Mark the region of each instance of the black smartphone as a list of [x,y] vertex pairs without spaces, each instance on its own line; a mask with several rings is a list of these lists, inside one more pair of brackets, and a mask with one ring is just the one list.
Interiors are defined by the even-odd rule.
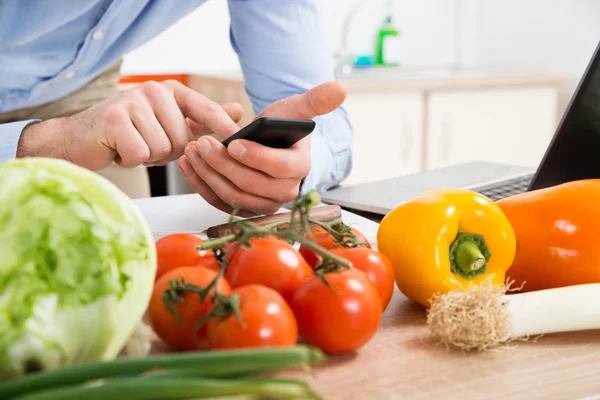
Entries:
[[222,142],[226,147],[234,140],[239,139],[249,140],[273,148],[289,148],[298,141],[310,134],[314,129],[316,124],[313,120],[295,119],[279,118],[263,117],[256,120],[249,124],[233,135]]

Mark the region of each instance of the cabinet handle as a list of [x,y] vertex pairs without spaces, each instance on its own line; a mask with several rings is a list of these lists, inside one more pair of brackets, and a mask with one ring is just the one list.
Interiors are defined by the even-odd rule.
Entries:
[[443,118],[442,121],[441,149],[440,158],[445,161],[449,156],[451,152],[452,144],[452,138],[450,126],[446,118]]
[[401,161],[407,161],[410,156],[412,148],[413,142],[413,138],[411,126],[410,122],[405,118],[403,118],[402,126],[401,139],[402,137],[401,143],[402,147],[401,152]]

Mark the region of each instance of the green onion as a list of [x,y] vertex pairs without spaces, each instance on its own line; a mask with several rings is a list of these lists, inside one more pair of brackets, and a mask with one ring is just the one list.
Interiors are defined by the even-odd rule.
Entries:
[[[137,379],[153,379],[151,380],[159,379],[182,378],[182,377],[189,378],[201,378],[204,376],[199,376],[194,369],[170,369],[151,373],[144,375],[137,375]],[[226,378],[229,379],[256,377],[260,375],[265,375],[269,373],[277,372],[281,370],[281,369],[278,365],[271,370],[262,370],[250,369],[234,373],[228,374]],[[131,377],[131,376],[122,378],[123,380]],[[113,380],[121,378],[114,378]]]
[[319,350],[310,346],[298,345],[293,347],[211,351],[152,355],[144,357],[119,358],[112,361],[78,364],[51,371],[35,373],[0,384],[0,399],[7,399],[35,391],[78,384],[93,380],[139,374],[153,370],[170,369],[194,371],[195,377],[212,378],[224,378],[246,374],[251,374],[256,371],[273,371],[322,363],[325,355]]
[[184,378],[161,379],[156,381],[146,380],[133,379],[121,380],[96,386],[78,386],[31,393],[14,400],[103,400],[107,399],[116,400],[146,400],[150,398],[154,400],[172,400],[187,399],[191,397],[200,398],[219,396],[245,394],[252,394],[283,399],[319,399],[318,395],[313,392],[305,382],[287,379],[251,379],[231,380]]
[[[242,394],[238,395],[228,395],[220,396],[202,397],[202,400],[272,400],[263,395],[257,394]],[[196,397],[194,398],[189,398],[185,400],[196,400],[201,398]]]

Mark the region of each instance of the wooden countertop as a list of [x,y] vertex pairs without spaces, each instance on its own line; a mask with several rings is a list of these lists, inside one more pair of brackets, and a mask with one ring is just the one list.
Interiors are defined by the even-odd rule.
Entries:
[[355,354],[343,356],[329,356],[328,363],[315,369],[314,377],[305,373],[291,373],[286,375],[305,379],[327,399],[336,400],[375,399],[379,400],[484,399],[576,399],[600,394],[600,332],[594,331],[549,335],[530,342],[514,342],[508,350],[467,353],[452,349],[448,350],[428,338],[424,308],[412,302],[396,291],[385,313],[378,333],[369,343]]

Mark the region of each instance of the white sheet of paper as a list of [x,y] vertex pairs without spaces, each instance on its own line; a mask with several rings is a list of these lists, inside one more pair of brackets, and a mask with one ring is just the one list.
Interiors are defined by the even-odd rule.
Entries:
[[[171,233],[190,233],[207,238],[201,233],[210,227],[228,222],[229,215],[213,207],[197,194],[183,194],[185,195],[168,196],[134,200],[135,204],[142,212],[156,240]],[[373,245],[375,245],[378,224],[370,220],[344,210],[342,216],[343,221],[362,232]],[[278,212],[285,212],[290,210],[282,209]]]

